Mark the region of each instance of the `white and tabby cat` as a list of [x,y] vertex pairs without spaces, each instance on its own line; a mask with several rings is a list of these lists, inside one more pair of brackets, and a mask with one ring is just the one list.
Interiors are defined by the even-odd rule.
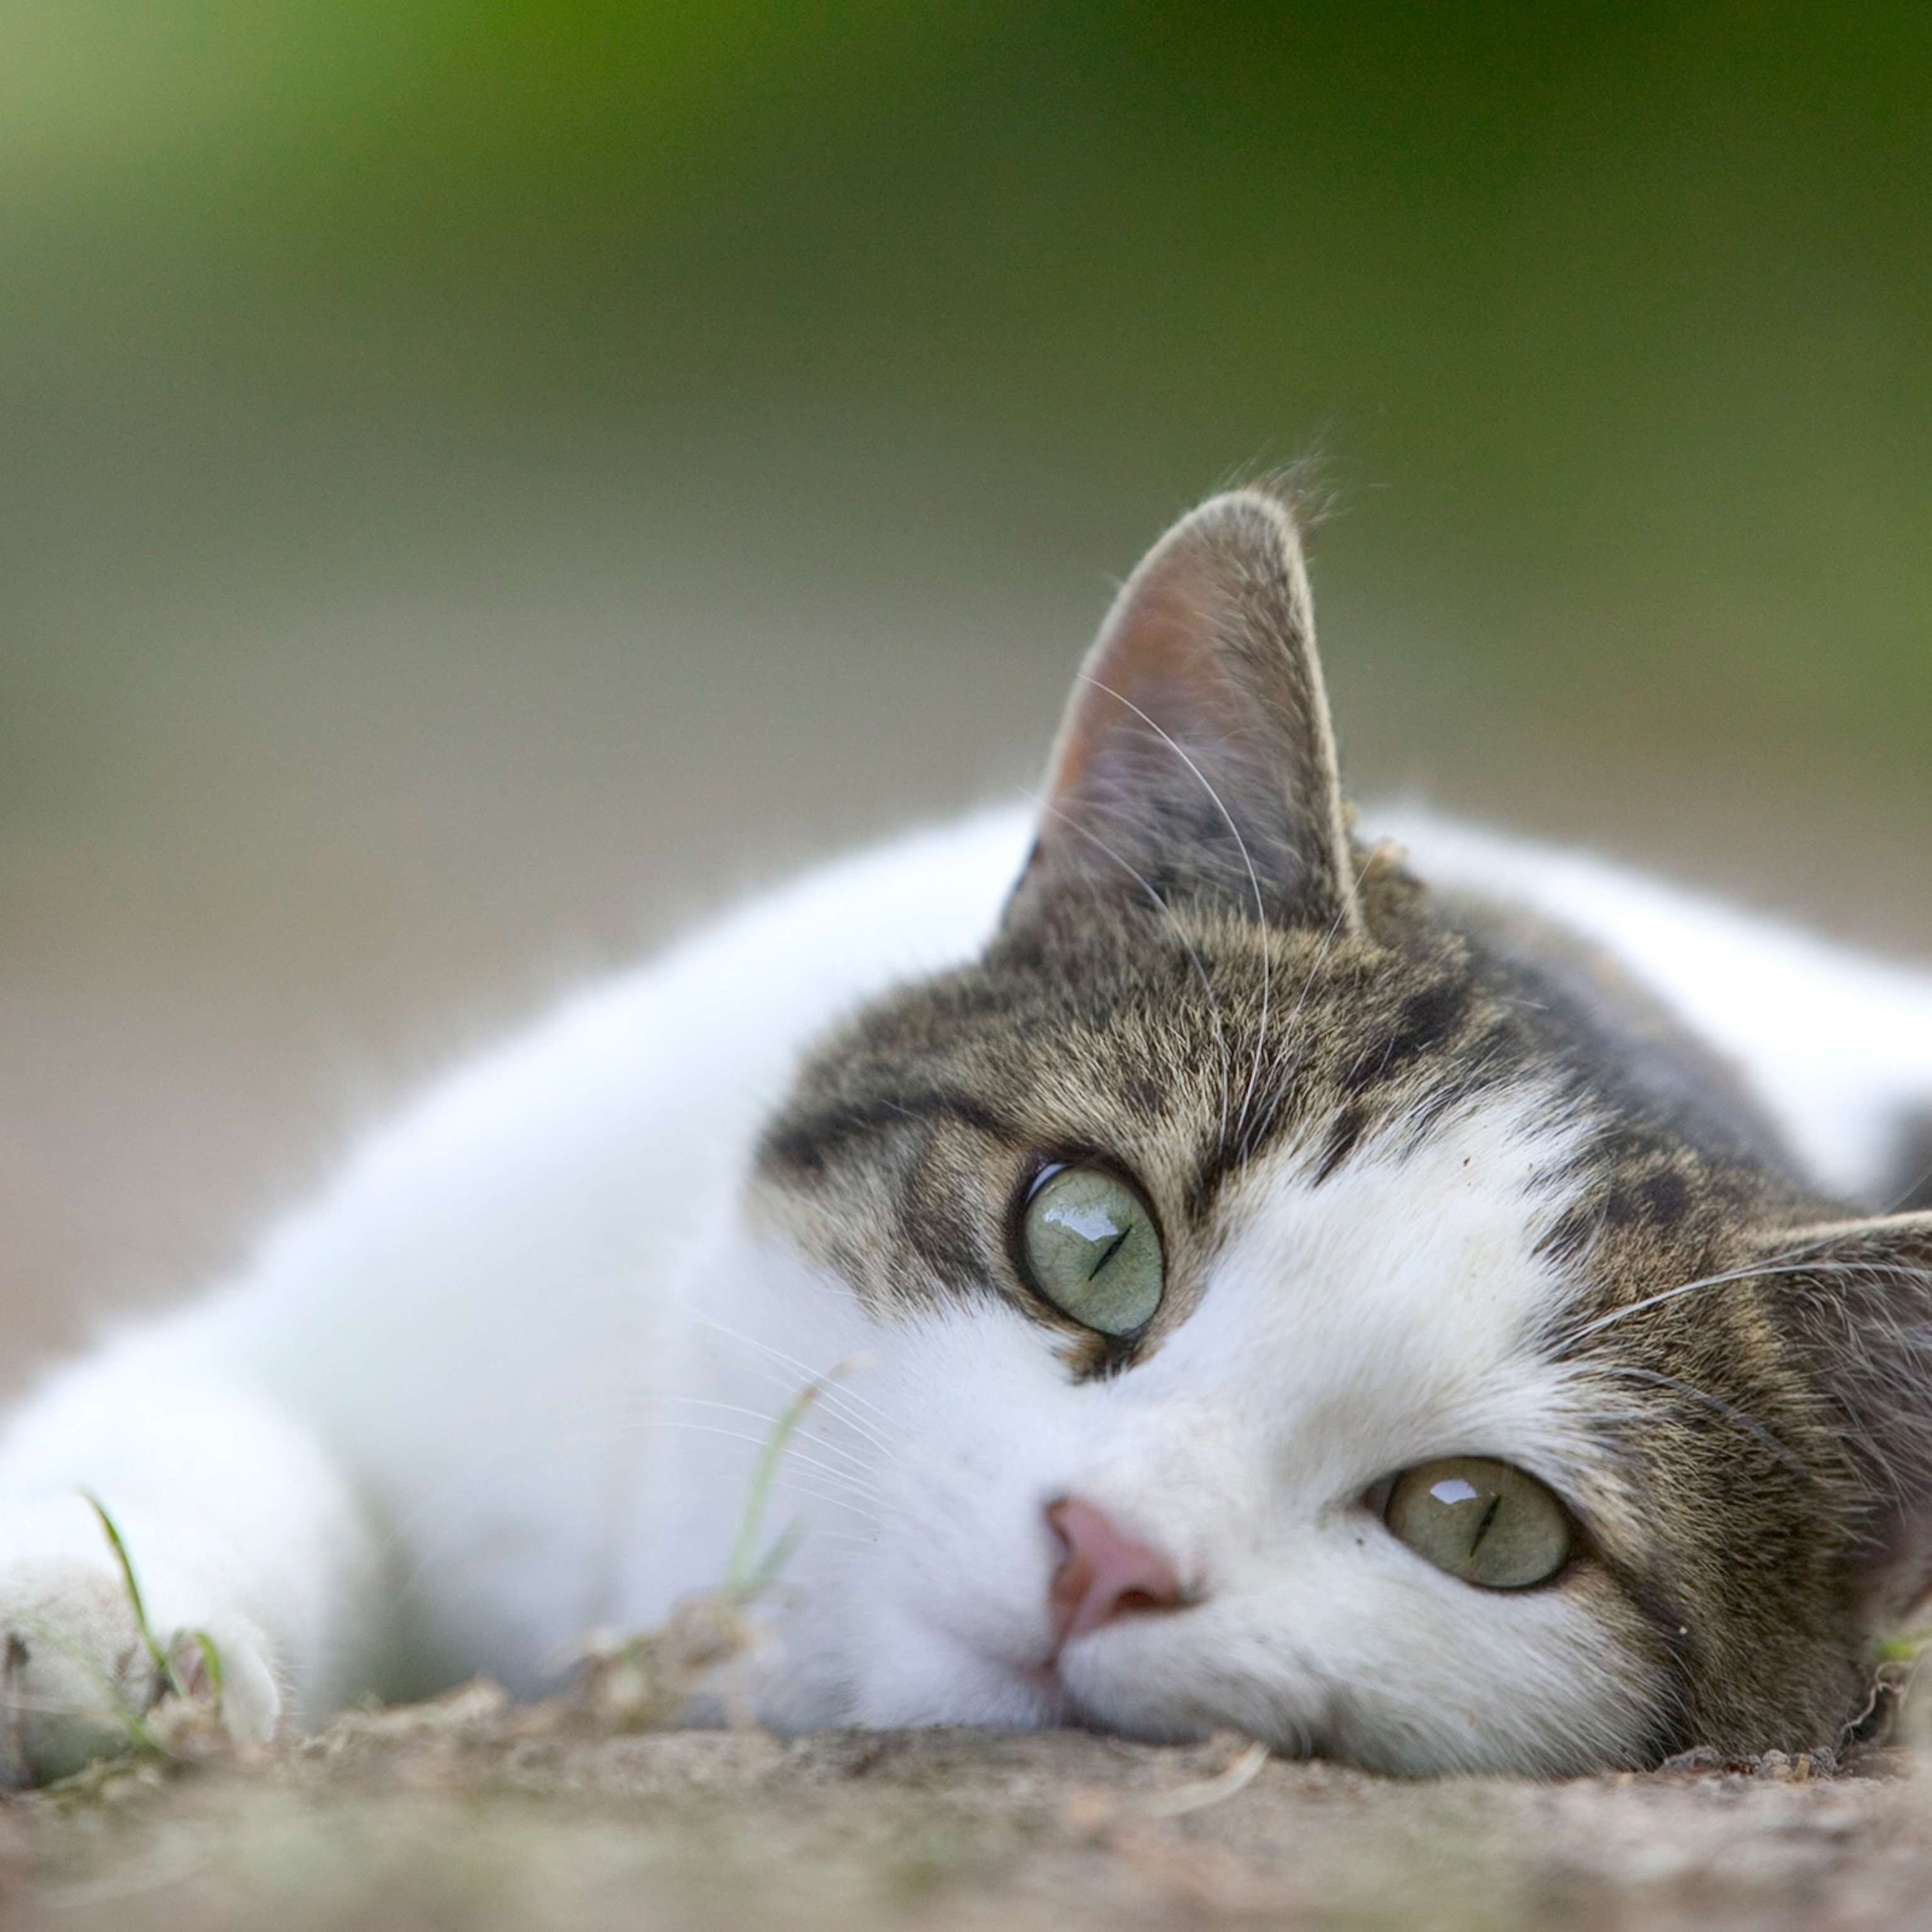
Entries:
[[321,1200],[274,1231],[243,1280],[58,1376],[13,1421],[0,1454],[0,1604],[14,1774],[45,1777],[106,1744],[100,1673],[138,1706],[158,1692],[83,1488],[103,1499],[135,1552],[158,1628],[201,1627],[219,1642],[231,1724],[259,1734],[372,1688],[395,1694],[486,1669],[529,1690],[548,1655],[592,1624],[646,1628],[722,1577],[758,1448],[800,1386],[844,1364],[784,1460],[778,1508],[806,1528],[773,1593],[753,1688],[774,1724],[1084,1724],[1162,1739],[1228,1727],[1399,1772],[1639,1765],[1699,1742],[1737,1751],[1837,1744],[1868,1708],[1876,1639],[1932,1580],[1932,1215],[1871,1219],[1932,1096],[1932,979],[1867,962],[1614,870],[1420,818],[1356,829],[1341,802],[1297,535],[1286,508],[1253,490],[1215,499],[1171,531],[1123,590],[1076,688],[1037,816],[998,811],[835,865],[752,905],[448,1078],[361,1148]]

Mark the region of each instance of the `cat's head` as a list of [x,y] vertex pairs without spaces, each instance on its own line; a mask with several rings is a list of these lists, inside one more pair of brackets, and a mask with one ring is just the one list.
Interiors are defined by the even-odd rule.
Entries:
[[815,1050],[760,1147],[754,1195],[764,1239],[865,1311],[872,1361],[854,1436],[874,1534],[846,1558],[838,1649],[853,1717],[871,1724],[1082,1722],[1155,1738],[1234,1727],[1276,1744],[1405,1772],[1640,1764],[1696,1742],[1739,1751],[1838,1744],[1869,1699],[1874,1626],[1922,1588],[1932,1462],[1922,1417],[1932,1219],[1846,1222],[1804,1186],[1726,1074],[1576,945],[1490,909],[1438,902],[1389,853],[1357,847],[1342,799],[1296,529],[1280,501],[1247,490],[1215,499],[1172,530],[1126,585],[1082,672],[1052,763],[1036,846],[979,962],[879,1000]]

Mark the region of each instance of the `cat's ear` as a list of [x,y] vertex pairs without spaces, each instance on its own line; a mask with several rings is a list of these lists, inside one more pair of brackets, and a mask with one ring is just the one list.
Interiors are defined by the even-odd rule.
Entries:
[[1780,1238],[1766,1261],[1793,1292],[1788,1304],[1802,1323],[1802,1339],[1845,1424],[1843,1440],[1854,1462],[1854,1478],[1870,1491],[1866,1540],[1855,1580],[1862,1610],[1874,1628],[1894,1628],[1932,1600],[1932,1213],[1915,1212],[1833,1225]]
[[1082,668],[1050,762],[1037,842],[1007,911],[1009,928],[1038,919],[1072,897],[1104,892],[1175,902],[1209,899],[1270,922],[1348,928],[1356,921],[1350,856],[1330,716],[1316,649],[1310,597],[1298,531],[1288,508],[1262,490],[1244,490],[1214,497],[1175,525],[1141,563],[1116,599]]

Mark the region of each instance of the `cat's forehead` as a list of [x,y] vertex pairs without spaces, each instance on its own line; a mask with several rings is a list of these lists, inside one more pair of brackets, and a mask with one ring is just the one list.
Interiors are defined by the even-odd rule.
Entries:
[[896,992],[855,1016],[809,1057],[764,1143],[766,1166],[802,1178],[872,1154],[927,1121],[962,1124],[1012,1145],[1112,1156],[1202,1215],[1226,1178],[1273,1145],[1319,1123],[1335,1137],[1322,1157],[1332,1168],[1357,1147],[1424,1107],[1508,1080],[1525,1058],[1502,1010],[1478,998],[1460,949],[1443,935],[1401,950],[1336,932],[1282,930],[1210,914],[1143,913],[1096,905],[1065,931],[1002,939],[973,968]]
[[[1090,1160],[1120,1169],[1145,1193],[1164,1233],[1172,1290],[1148,1339],[1155,1346],[1192,1310],[1216,1251],[1283,1186],[1334,1196],[1346,1226],[1344,1171],[1371,1158],[1389,1169],[1477,1107],[1513,1124],[1550,1107],[1508,1010],[1480,993],[1456,944],[1431,935],[1404,950],[1336,933],[1272,931],[1249,921],[1166,915],[1094,916],[1064,934],[998,944],[974,967],[898,992],[858,1016],[813,1054],[761,1144],[759,1174],[799,1242],[883,1310],[951,1293],[1011,1293],[1014,1204],[1045,1163]],[[1514,1202],[1534,1160],[1507,1131],[1480,1142],[1500,1200]],[[1520,1236],[1525,1210],[1501,1210]],[[1405,1212],[1426,1214],[1412,1187]]]
[[[1417,1144],[1382,1146],[1320,1178],[1308,1151],[1285,1143],[1251,1164],[1224,1190],[1219,1238],[1204,1263],[1205,1292],[1167,1348],[1148,1364],[1150,1384],[1223,1382],[1263,1401],[1304,1445],[1331,1442],[1365,1461],[1366,1474],[1478,1444],[1508,1443],[1518,1460],[1552,1470],[1574,1465],[1580,1444],[1568,1397],[1573,1372],[1550,1346],[1574,1294],[1548,1238],[1575,1186],[1576,1130],[1558,1110],[1522,1094],[1471,1106]],[[1268,1365],[1258,1383],[1250,1365],[1258,1358]]]
[[[1419,919],[1382,922],[1381,934],[1286,929],[1184,908],[1142,912],[1094,907],[1065,927],[1000,941],[974,967],[898,992],[859,1014],[811,1054],[760,1146],[760,1190],[799,1245],[881,1312],[930,1305],[935,1297],[1019,1297],[1012,1249],[1015,1207],[1045,1162],[1094,1161],[1124,1171],[1150,1200],[1166,1248],[1169,1291],[1136,1358],[1146,1359],[1188,1321],[1231,1244],[1323,1244],[1363,1280],[1347,1297],[1360,1317],[1378,1306],[1374,1257],[1389,1254],[1387,1280],[1436,1283],[1438,1294],[1386,1301],[1391,1347],[1426,1354],[1435,1320],[1461,1322],[1472,1361],[1489,1296],[1513,1282],[1512,1336],[1536,1332],[1546,1349],[1593,1316],[1727,1262],[1727,1246],[1758,1203],[1749,1173],[1709,1160],[1564,1056],[1552,1000],[1486,973],[1460,934]],[[1730,1306],[1697,1312],[1714,1336],[1740,1318]],[[1469,1236],[1452,1264],[1438,1252],[1452,1228]],[[1319,1280],[1325,1270],[1282,1265],[1272,1278]],[[1480,1241],[1500,1244],[1486,1269]]]

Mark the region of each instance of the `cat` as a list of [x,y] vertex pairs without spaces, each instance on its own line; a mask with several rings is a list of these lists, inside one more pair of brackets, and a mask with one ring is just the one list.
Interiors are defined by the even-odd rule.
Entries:
[[1616,869],[1414,814],[1356,822],[1343,802],[1294,511],[1257,488],[1211,499],[1167,533],[1123,588],[1076,684],[1036,810],[994,809],[844,860],[749,905],[451,1076],[360,1148],[319,1200],[272,1231],[241,1280],[52,1376],[0,1442],[0,1598],[11,1776],[51,1778],[121,1740],[104,1686],[138,1712],[212,1652],[145,1648],[92,1496],[131,1552],[154,1630],[207,1634],[231,1730],[261,1738],[370,1692],[398,1697],[490,1670],[520,1694],[586,1628],[649,1629],[742,1566],[754,1472],[781,1448],[766,1522],[796,1531],[765,1565],[740,1692],[772,1726],[1078,1724],[1157,1740],[1234,1728],[1276,1748],[1405,1774],[1642,1767],[1697,1744],[1731,1754],[1838,1747],[1870,1716],[1877,1646],[1932,1585],[1932,1214],[1876,1211],[1932,1096],[1932,977],[1878,964]]

